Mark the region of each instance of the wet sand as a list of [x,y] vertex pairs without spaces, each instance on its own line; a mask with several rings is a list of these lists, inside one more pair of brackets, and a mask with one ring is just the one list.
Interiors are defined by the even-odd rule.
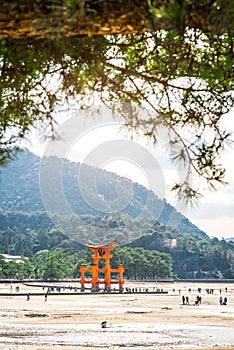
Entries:
[[[229,350],[234,349],[234,284],[210,283],[156,283],[128,282],[124,285],[142,291],[148,288],[149,293],[99,294],[74,294],[64,295],[63,289],[59,295],[49,294],[46,302],[44,297],[46,288],[25,286],[21,284],[0,284],[0,293],[10,293],[6,296],[0,296],[0,349],[9,350],[66,350],[83,349],[87,350],[102,349],[148,350],[173,349],[202,349]],[[228,305],[219,305],[219,297],[227,297]],[[182,305],[182,295],[189,297],[189,305]],[[15,286],[19,286],[19,292],[26,294],[14,296],[9,294],[15,292]],[[201,305],[193,305],[198,294],[202,297]],[[154,294],[155,289],[166,290],[168,294]],[[101,328],[101,321],[107,321],[107,328]],[[213,294],[207,294],[206,288],[214,290]],[[26,293],[30,293],[30,298],[27,302]],[[198,293],[198,287],[202,288],[201,293]]]

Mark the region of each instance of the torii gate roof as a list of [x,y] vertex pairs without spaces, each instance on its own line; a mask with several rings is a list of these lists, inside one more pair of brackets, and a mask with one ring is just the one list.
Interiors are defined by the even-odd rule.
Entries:
[[96,245],[86,244],[84,245],[91,249],[114,249],[115,247],[121,245],[116,241],[112,241],[114,242],[111,242],[105,245],[98,245],[100,246]]

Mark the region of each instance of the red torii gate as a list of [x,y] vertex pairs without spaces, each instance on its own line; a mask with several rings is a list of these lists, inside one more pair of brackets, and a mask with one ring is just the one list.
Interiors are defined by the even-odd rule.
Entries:
[[[120,245],[116,240],[108,244],[99,246],[87,244],[86,245],[94,254],[92,255],[93,263],[91,269],[87,269],[83,263],[80,267],[81,279],[80,277],[81,291],[85,291],[85,283],[89,283],[91,282],[85,279],[85,273],[91,272],[92,276],[92,282],[91,280],[92,286],[91,291],[95,292],[100,290],[99,285],[100,283],[104,283],[106,291],[111,291],[111,283],[119,283],[119,291],[122,292],[123,290],[124,279],[123,278],[124,268],[122,264],[118,265],[118,269],[112,269],[110,265],[110,260],[112,256],[111,252],[115,247]],[[119,273],[119,278],[117,281],[111,279],[111,273]],[[103,269],[99,268],[99,262],[100,258],[105,260],[105,265]],[[102,282],[99,278],[99,273],[104,273],[104,279]]]

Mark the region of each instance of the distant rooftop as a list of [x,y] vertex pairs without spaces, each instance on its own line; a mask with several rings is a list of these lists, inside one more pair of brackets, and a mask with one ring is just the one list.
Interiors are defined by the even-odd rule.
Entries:
[[14,261],[18,263],[23,262],[24,257],[25,258],[27,259],[27,257],[17,256],[6,254],[0,254],[6,259],[4,260],[8,262],[10,261]]

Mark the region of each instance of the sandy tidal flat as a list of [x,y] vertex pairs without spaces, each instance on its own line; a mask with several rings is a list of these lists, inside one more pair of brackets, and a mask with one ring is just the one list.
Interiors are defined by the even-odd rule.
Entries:
[[[46,301],[44,290],[40,287],[30,287],[18,283],[19,291],[26,294],[22,296],[10,295],[14,286],[0,284],[0,293],[9,292],[9,295],[0,297],[0,349],[9,350],[37,350],[112,349],[140,350],[147,349],[213,349],[234,349],[234,284],[188,283],[164,283],[156,285],[152,283],[128,282],[127,287],[144,290],[148,287],[149,293],[100,294],[75,294],[66,295],[62,292],[58,295],[49,294]],[[219,305],[219,297],[227,297],[228,305]],[[182,295],[189,297],[189,305],[182,305]],[[193,305],[197,295],[201,296],[201,305]],[[150,293],[157,288],[169,293],[163,294]],[[100,327],[102,320],[107,322],[107,328]],[[26,293],[31,293],[28,301]],[[207,294],[207,289],[214,291]],[[202,292],[197,292],[200,287]],[[35,296],[34,293],[42,293]]]

